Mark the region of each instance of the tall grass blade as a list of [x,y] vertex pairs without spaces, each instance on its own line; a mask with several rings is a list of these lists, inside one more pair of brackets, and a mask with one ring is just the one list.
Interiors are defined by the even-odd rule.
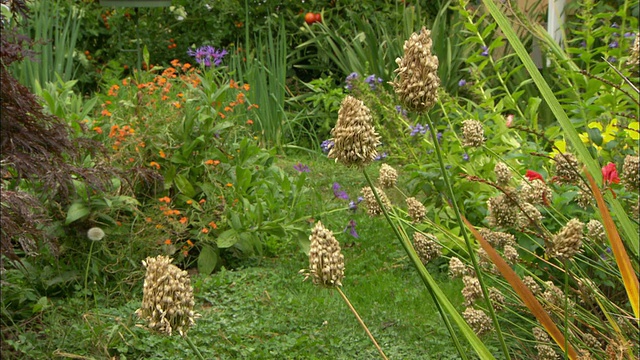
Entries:
[[[638,279],[634,272],[631,262],[623,244],[614,222],[610,214],[601,192],[596,183],[592,175],[586,170],[585,174],[591,187],[594,196],[596,200],[599,211],[601,215],[607,236],[610,242],[611,248],[620,271],[627,294],[637,320],[639,316],[639,292],[638,294],[639,283]],[[638,241],[636,236],[634,241]]]
[[570,343],[565,348],[565,338],[563,334],[557,327],[550,317],[528,287],[522,281],[506,262],[465,217],[461,215],[464,222],[503,276],[509,283],[527,307],[554,340],[559,347],[568,354],[570,359],[577,359],[578,355],[576,351]]

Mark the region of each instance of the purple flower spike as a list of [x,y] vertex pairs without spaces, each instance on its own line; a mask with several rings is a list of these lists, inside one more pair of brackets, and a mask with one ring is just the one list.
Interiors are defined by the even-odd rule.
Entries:
[[489,51],[487,46],[483,46],[481,47],[483,51],[482,51],[480,55],[485,57],[489,56]]
[[295,170],[301,173],[309,173],[310,171],[309,167],[308,166],[303,164],[299,162],[295,165],[293,167]]
[[617,40],[613,40],[609,45],[609,48],[618,48],[619,46],[619,44]]
[[337,183],[333,183],[332,189],[335,197],[344,200],[349,200],[349,198],[348,194],[344,191],[340,190],[341,186],[336,182]]
[[323,153],[327,153],[332,149],[335,144],[335,143],[333,140],[329,139],[328,140],[324,140],[320,145],[323,152]]
[[227,53],[227,51],[223,49],[219,50],[211,46],[207,45],[196,49],[197,50],[189,49],[187,52],[188,55],[195,57],[197,63],[206,67],[210,67],[212,64],[217,67],[221,64],[223,58]]
[[344,228],[345,233],[348,229],[350,235],[354,237],[355,238],[359,238],[359,236],[356,231],[355,229],[356,227],[356,223],[354,220],[350,220],[348,225]]
[[461,79],[458,83],[459,86],[462,87],[466,85],[467,83],[465,79]]

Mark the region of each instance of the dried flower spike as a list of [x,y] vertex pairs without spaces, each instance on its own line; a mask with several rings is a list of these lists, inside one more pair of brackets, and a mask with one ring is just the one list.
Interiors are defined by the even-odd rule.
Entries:
[[502,162],[500,162],[496,164],[494,168],[494,172],[496,176],[496,181],[499,186],[505,186],[508,184],[512,177],[511,172],[506,164]]
[[397,183],[398,176],[397,172],[394,168],[387,164],[382,164],[379,173],[379,180],[378,178],[379,183],[382,188],[393,188]]
[[463,315],[465,320],[477,335],[481,335],[489,331],[493,328],[491,319],[482,311],[469,307],[464,310]]
[[636,191],[640,188],[640,160],[638,156],[628,155],[625,158],[623,163],[621,180],[627,190]]
[[425,219],[427,211],[425,206],[419,201],[414,197],[410,197],[406,199],[407,208],[408,207],[407,211],[409,216],[414,223],[418,223]]
[[315,226],[310,237],[309,270],[307,276],[312,278],[314,284],[329,287],[342,286],[341,281],[344,276],[344,257],[341,253],[340,245],[331,231],[325,228],[319,220]]
[[441,255],[441,245],[437,242],[437,238],[431,234],[424,234],[417,232],[413,234],[414,242],[414,246],[417,253],[423,264],[425,264]]
[[413,33],[410,37],[404,44],[404,57],[395,59],[399,67],[395,71],[397,75],[396,79],[391,83],[396,93],[404,107],[410,110],[418,112],[424,112],[433,106],[437,100],[437,90],[440,84],[440,80],[437,73],[439,63],[437,57],[431,53],[432,41],[430,35],[430,31],[423,27],[419,33]]
[[557,153],[554,158],[555,164],[555,170],[558,181],[562,183],[575,184],[580,178],[578,171],[579,167],[579,163],[575,155],[569,153],[565,153],[561,154]]
[[[384,214],[382,209],[376,200],[374,193],[370,187],[362,188],[361,192],[363,195],[369,216],[373,216]],[[376,187],[376,192],[380,198],[382,203],[387,209],[391,208],[391,203],[386,195],[381,189]]]
[[577,219],[574,218],[569,221],[557,234],[553,236],[549,244],[547,245],[546,252],[550,257],[557,257],[563,259],[571,259],[576,253],[580,252],[582,243],[584,224]]
[[637,73],[637,69],[640,65],[640,33],[637,33],[633,45],[630,49],[629,57],[627,61],[627,65],[633,68]]
[[171,258],[162,255],[154,258],[150,256],[142,262],[146,269],[143,291],[143,299],[141,308],[136,310],[136,314],[142,319],[146,321],[149,328],[170,336],[174,331],[178,331],[180,335],[185,336],[190,327],[195,324],[195,319],[200,316],[194,312],[193,290],[188,273],[171,264]]
[[462,128],[462,146],[481,147],[484,143],[485,140],[484,135],[484,131],[482,123],[476,120],[464,120]]
[[347,166],[356,166],[361,167],[366,165],[373,161],[377,155],[376,147],[380,144],[380,138],[376,132],[372,124],[372,119],[369,108],[365,106],[363,102],[349,95],[344,98],[338,113],[338,119],[335,126],[331,132],[334,144],[327,156]]

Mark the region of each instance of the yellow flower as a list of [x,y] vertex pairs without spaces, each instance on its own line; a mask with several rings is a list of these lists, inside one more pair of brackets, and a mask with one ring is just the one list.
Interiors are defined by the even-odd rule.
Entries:
[[639,140],[640,136],[639,129],[640,122],[636,121],[634,122],[629,123],[628,128],[629,129],[625,129],[625,131],[629,136],[629,137],[635,141]]
[[553,160],[557,154],[562,154],[566,152],[566,142],[565,140],[561,138],[562,139],[556,140],[554,142],[554,146],[553,150],[549,155],[552,160],[550,161],[554,161]]

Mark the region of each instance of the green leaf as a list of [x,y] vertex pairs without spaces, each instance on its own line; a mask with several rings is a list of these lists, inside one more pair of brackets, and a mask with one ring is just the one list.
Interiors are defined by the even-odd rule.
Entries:
[[47,297],[41,297],[36,304],[35,303],[32,309],[32,313],[38,313],[43,311],[47,308],[49,307],[49,303]]
[[65,221],[65,225],[68,225],[75,221],[76,221],[89,215],[92,211],[82,202],[74,202],[69,208],[67,212],[67,216]]
[[221,233],[216,240],[218,248],[228,248],[234,245],[239,241],[238,233],[234,230],[232,228]]
[[207,275],[211,274],[215,268],[217,264],[218,260],[218,255],[212,247],[208,245],[204,245],[200,252],[197,262],[198,270],[200,274]]
[[175,179],[174,177],[174,182],[181,193],[189,198],[193,198],[196,194],[196,192],[192,185],[186,177],[181,174],[176,174]]

